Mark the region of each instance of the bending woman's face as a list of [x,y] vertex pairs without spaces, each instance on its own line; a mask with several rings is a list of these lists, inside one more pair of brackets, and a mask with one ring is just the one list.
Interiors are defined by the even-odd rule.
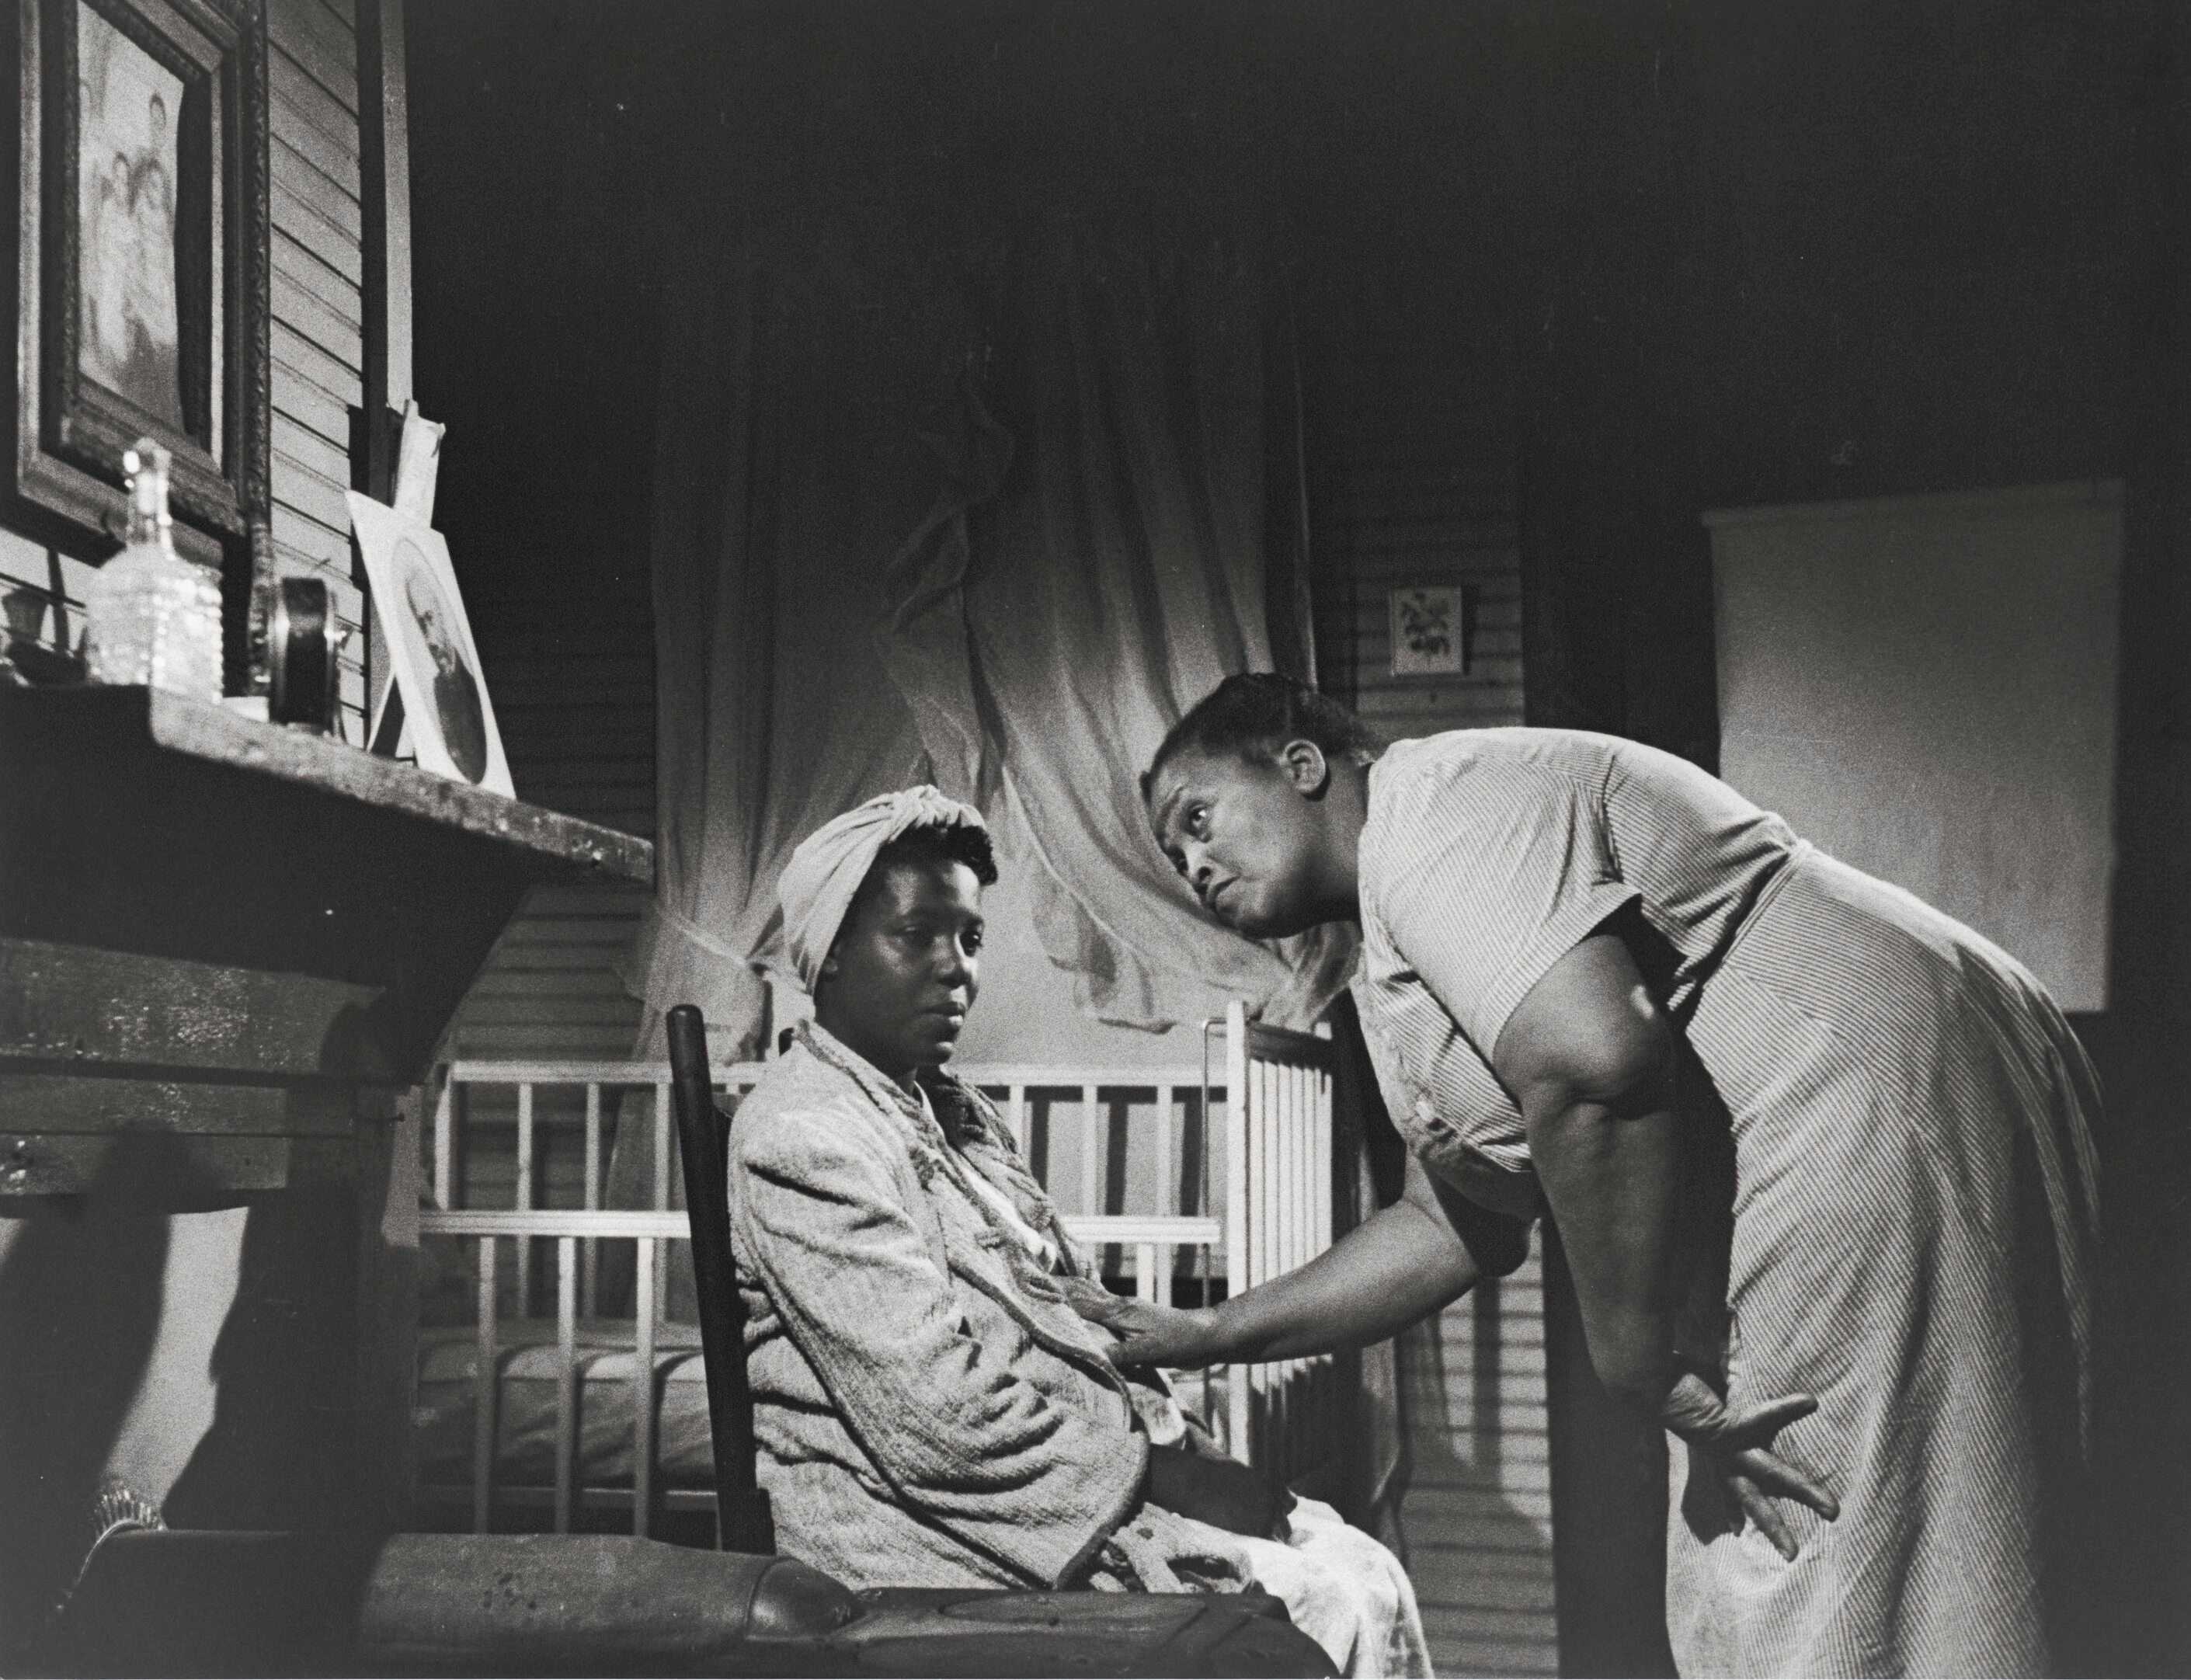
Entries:
[[1298,934],[1322,920],[1315,889],[1319,831],[1313,804],[1280,763],[1252,765],[1240,756],[1187,750],[1165,761],[1149,787],[1149,815],[1157,844],[1193,890],[1206,912],[1251,939]]
[[817,1019],[822,1027],[883,1073],[901,1081],[919,1068],[939,1066],[951,1059],[978,988],[979,954],[983,937],[980,882],[970,867],[954,860],[924,858],[879,862],[863,886],[822,967],[816,1002]]

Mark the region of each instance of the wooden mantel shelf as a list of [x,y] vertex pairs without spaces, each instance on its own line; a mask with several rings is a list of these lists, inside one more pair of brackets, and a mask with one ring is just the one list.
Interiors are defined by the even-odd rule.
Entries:
[[111,1165],[115,1139],[194,1140],[186,1152],[215,1192],[279,1187],[312,1151],[346,1142],[356,1121],[393,1113],[394,1093],[419,1079],[454,1009],[527,887],[549,881],[651,882],[653,850],[646,840],[447,780],[304,732],[250,721],[219,707],[140,688],[0,689],[0,1197],[74,1190]]
[[588,874],[606,880],[651,883],[654,848],[644,840],[378,757],[316,734],[245,719],[219,706],[151,688],[85,686],[53,689],[0,688],[0,764],[8,773],[0,788],[14,787],[17,774],[135,777],[151,760],[167,756],[288,784],[299,799],[343,800],[399,817],[413,818],[511,846],[553,875]]

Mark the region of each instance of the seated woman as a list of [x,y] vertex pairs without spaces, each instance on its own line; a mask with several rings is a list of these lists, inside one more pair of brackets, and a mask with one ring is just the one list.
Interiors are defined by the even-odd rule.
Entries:
[[882,797],[828,824],[798,847],[781,884],[787,944],[817,1016],[742,1103],[731,1137],[730,1187],[734,1258],[748,1316],[747,1342],[760,1466],[784,1550],[852,1585],[1273,1592],[1345,1674],[1429,1673],[1413,1592],[1392,1554],[1314,1501],[1294,1502],[1183,1424],[1168,1394],[1125,1380],[1108,1360],[1112,1336],[1074,1312],[1061,1290],[1091,1275],[986,1098],[943,1073],[976,994],[982,931],[981,890],[997,873],[979,815],[929,787]]

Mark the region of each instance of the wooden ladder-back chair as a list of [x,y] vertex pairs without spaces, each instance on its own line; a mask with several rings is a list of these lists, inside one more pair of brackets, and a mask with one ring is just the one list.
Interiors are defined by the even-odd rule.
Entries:
[[[899,1586],[868,1588],[855,1595],[856,1618],[833,1633],[817,1666],[796,1671],[824,1674],[891,1672],[978,1676],[1035,1674],[1329,1676],[1324,1651],[1289,1624],[1280,1602],[1261,1590],[1215,1597]],[[729,1226],[728,1142],[732,1119],[715,1103],[703,1023],[697,1008],[680,1005],[667,1014],[672,1108],[680,1142],[714,1458],[720,1550],[731,1553],[772,1553],[775,1546],[770,1498],[757,1484],[752,1398],[744,1357],[744,1313],[733,1271]]]
[[752,1400],[744,1355],[745,1314],[734,1276],[729,1224],[727,1148],[731,1118],[714,1102],[703,1022],[698,1008],[685,1004],[669,1010],[667,1024],[673,1109],[680,1146],[709,1404],[718,1509],[719,1544],[722,1550],[765,1555],[776,1551],[770,1496],[757,1485]]

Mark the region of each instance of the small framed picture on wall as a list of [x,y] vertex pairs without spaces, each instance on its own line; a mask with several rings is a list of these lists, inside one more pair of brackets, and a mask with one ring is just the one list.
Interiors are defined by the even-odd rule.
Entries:
[[1456,584],[1424,584],[1395,588],[1390,591],[1391,672],[1396,676],[1465,675],[1468,669],[1469,604],[1466,589]]

